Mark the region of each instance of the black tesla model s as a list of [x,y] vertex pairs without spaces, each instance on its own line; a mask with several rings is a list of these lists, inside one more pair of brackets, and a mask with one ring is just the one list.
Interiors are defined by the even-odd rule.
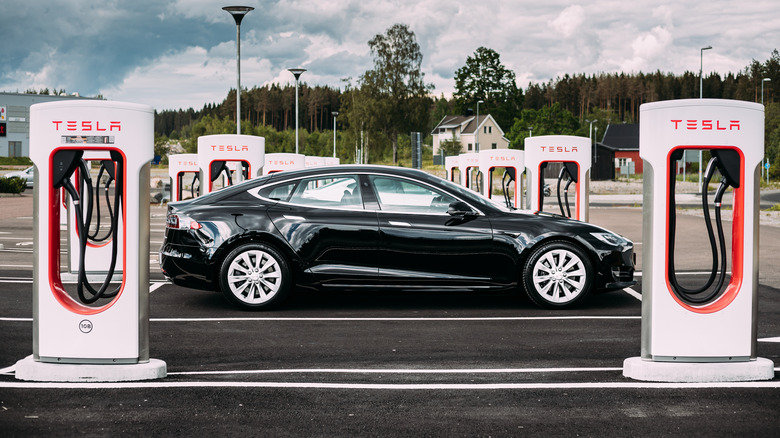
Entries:
[[219,290],[234,304],[245,309],[266,309],[278,305],[296,287],[307,287],[325,291],[330,289],[439,290],[493,290],[522,289],[539,307],[564,308],[579,304],[592,291],[614,290],[634,285],[633,243],[601,227],[550,214],[514,210],[453,183],[418,170],[380,166],[334,166],[276,173],[247,181],[195,199],[172,203],[168,207],[165,239],[160,250],[161,271],[176,284],[199,289]]

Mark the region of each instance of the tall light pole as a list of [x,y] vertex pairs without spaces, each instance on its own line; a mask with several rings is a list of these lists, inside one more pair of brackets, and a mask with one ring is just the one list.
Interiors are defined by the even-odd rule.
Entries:
[[236,96],[237,104],[236,102],[237,111],[236,109],[237,134],[241,134],[241,106],[240,104],[241,100],[240,96],[241,92],[240,69],[240,25],[243,18],[246,14],[254,9],[254,7],[244,6],[227,6],[222,8],[224,10],[231,14],[235,21],[237,29],[237,91]]
[[339,113],[337,111],[333,111],[332,114],[334,119],[333,128],[333,156],[335,159],[336,155],[336,123],[337,117]]
[[[700,99],[704,98],[703,97],[703,51],[712,49],[712,46],[708,46],[700,49]],[[698,165],[699,189],[702,194],[704,189],[702,183],[702,162],[703,164],[702,155],[702,150],[699,150],[699,163]]]
[[479,153],[479,105],[485,101],[481,100],[478,100],[477,103],[477,109],[476,130],[475,147],[475,151]]
[[295,153],[298,154],[299,152],[299,137],[298,130],[299,120],[298,97],[298,84],[300,75],[306,71],[306,69],[298,68],[287,69],[295,76],[295,112],[296,110],[295,119]]
[[703,51],[712,49],[712,46],[708,46],[700,49],[700,99],[703,98]]
[[762,79],[761,96],[761,104],[764,105],[764,83],[768,81],[771,81],[771,78],[764,78]]
[[[588,119],[584,120],[590,124],[589,131],[589,137],[591,140],[591,144],[593,148],[594,152],[594,157],[597,157],[596,153],[596,149],[593,140],[592,132],[593,128],[593,123],[598,122],[598,120],[597,119],[593,120],[586,120]],[[594,161],[595,163],[595,158]]]

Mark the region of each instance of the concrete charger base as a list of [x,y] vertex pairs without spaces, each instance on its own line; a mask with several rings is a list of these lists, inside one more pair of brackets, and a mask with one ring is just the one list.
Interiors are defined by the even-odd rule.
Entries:
[[770,380],[774,378],[774,364],[770,359],[760,358],[744,362],[697,363],[689,362],[664,362],[648,360],[637,357],[625,359],[623,366],[623,376],[637,380],[659,382],[709,383],[714,382],[732,382]]
[[157,359],[150,359],[148,363],[128,364],[106,364],[102,365],[80,364],[69,364],[47,363],[35,361],[31,355],[16,362],[15,377],[20,380],[46,382],[120,382],[158,379],[167,377],[167,366],[165,362]]

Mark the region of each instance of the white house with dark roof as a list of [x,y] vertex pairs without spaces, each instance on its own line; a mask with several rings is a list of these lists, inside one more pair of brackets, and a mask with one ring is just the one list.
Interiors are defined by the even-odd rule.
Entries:
[[[509,141],[504,135],[503,131],[490,114],[479,115],[479,123],[477,123],[476,116],[444,116],[432,131],[433,143],[433,155],[437,157],[440,153],[439,143],[454,138],[462,144],[461,152],[466,153],[489,149],[509,149]],[[479,129],[479,148],[476,147],[477,131]]]

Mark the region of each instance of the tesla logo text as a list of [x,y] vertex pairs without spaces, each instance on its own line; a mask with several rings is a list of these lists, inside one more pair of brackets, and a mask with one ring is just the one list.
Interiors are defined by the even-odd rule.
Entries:
[[227,152],[240,152],[249,151],[249,147],[246,145],[241,146],[231,145],[211,145],[212,151]]
[[691,119],[683,120],[681,119],[675,120],[673,118],[672,122],[675,130],[681,129],[694,130],[740,130],[740,120],[729,120],[728,122],[719,120],[703,120]]
[[86,132],[95,131],[121,131],[121,121],[109,121],[108,123],[97,121],[52,121],[56,131],[60,131],[62,124],[67,131],[82,131]]
[[512,162],[517,161],[517,157],[490,157],[490,161],[505,162]]
[[296,164],[296,162],[295,161],[281,160],[270,160],[267,165],[280,166],[291,166]]
[[566,146],[541,146],[541,152],[558,153],[569,153],[578,151],[578,147],[574,146],[570,147]]

